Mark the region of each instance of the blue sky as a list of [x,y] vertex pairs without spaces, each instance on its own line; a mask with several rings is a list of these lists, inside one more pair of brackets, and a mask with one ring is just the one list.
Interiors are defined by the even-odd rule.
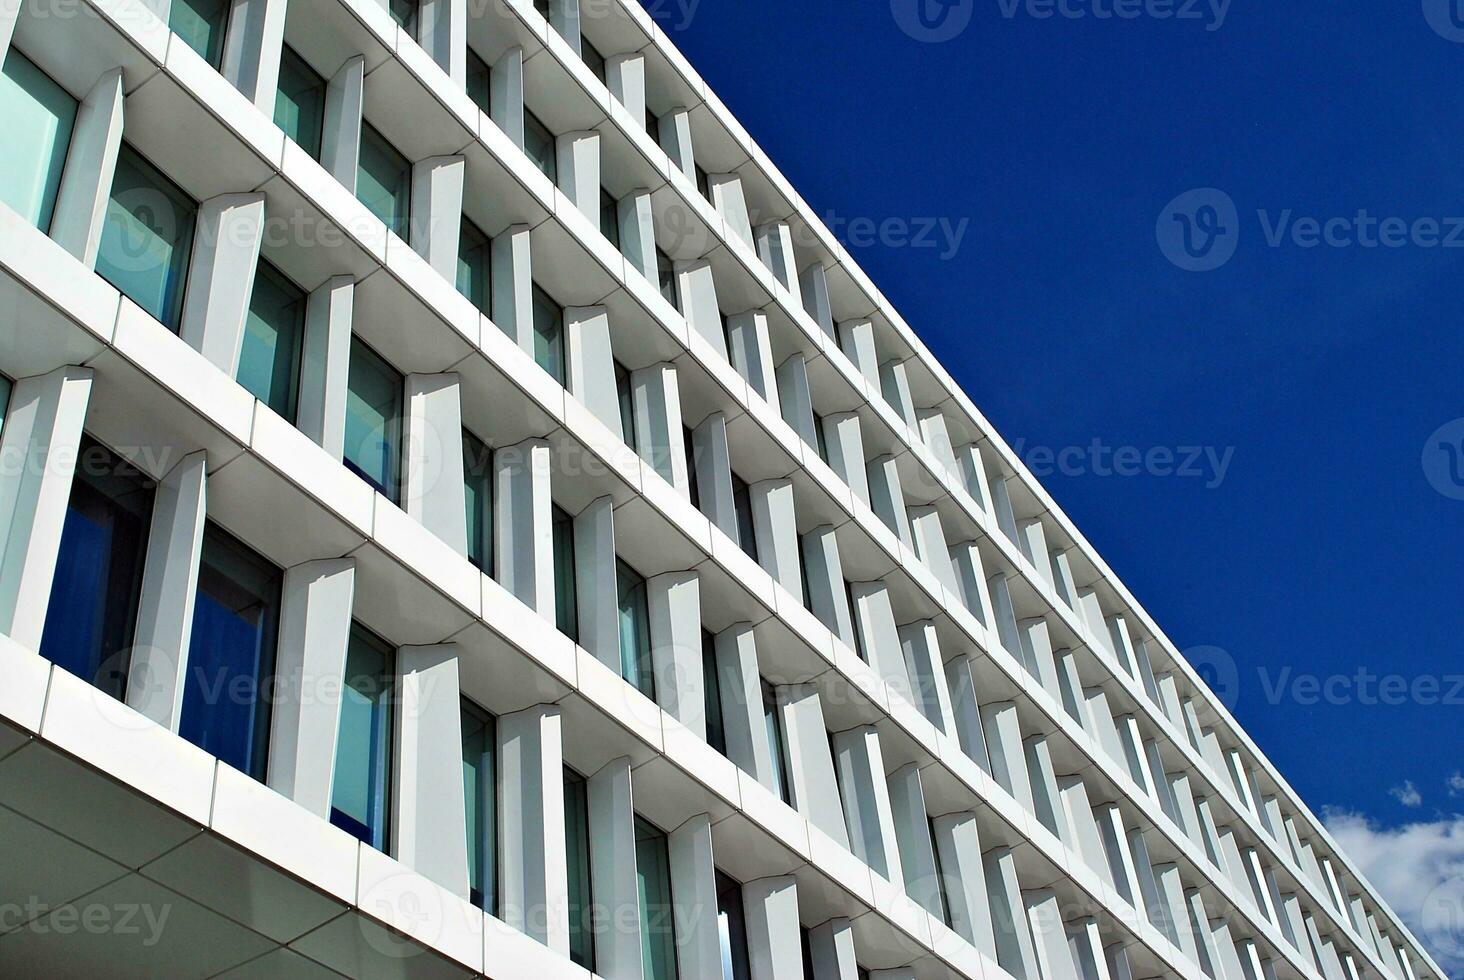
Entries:
[[[1114,0],[797,0],[642,0],[810,204],[830,222],[945,219],[934,248],[862,243],[850,250],[1008,440],[1032,460],[1067,447],[1172,451],[1207,448],[1196,474],[1097,475],[1092,464],[1042,481],[1177,644],[1234,667],[1237,717],[1308,803],[1377,868],[1414,863],[1427,881],[1390,884],[1399,912],[1413,916],[1429,889],[1464,870],[1464,690],[1451,678],[1464,674],[1464,505],[1439,444],[1464,440],[1464,425],[1434,434],[1464,414],[1464,31],[1454,40],[1447,0],[1316,4],[1197,0],[1186,17],[1154,17],[1190,1],[1131,0],[1137,18],[1102,17]],[[1233,257],[1210,272],[1182,270],[1184,221],[1194,249],[1234,247]],[[920,1],[951,40],[930,43],[913,11]],[[1310,678],[1332,694],[1311,697]]]

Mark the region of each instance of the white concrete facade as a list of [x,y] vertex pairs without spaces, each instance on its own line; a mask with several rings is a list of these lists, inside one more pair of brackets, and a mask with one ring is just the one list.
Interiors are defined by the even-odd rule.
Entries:
[[[423,3],[414,39],[374,0],[234,0],[216,72],[140,0],[81,0],[76,17],[28,0],[0,36],[68,90],[80,106],[49,235],[0,207],[0,374],[11,382],[0,440],[0,837],[34,844],[5,888],[67,905],[114,878],[129,901],[169,888],[187,922],[157,945],[61,943],[37,928],[0,935],[0,973],[94,975],[111,962],[135,973],[400,975],[636,979],[644,975],[638,827],[663,830],[680,978],[712,977],[720,962],[718,871],[740,884],[747,959],[755,980],[797,980],[806,951],[816,979],[1181,977],[1442,980],[1441,972],[1036,481],[638,5],[551,0],[547,21],[530,2]],[[127,459],[152,482],[126,696],[117,702],[40,657],[83,437]],[[256,782],[188,741],[182,724],[205,527],[223,529],[280,572],[266,775]],[[198,205],[177,334],[93,272],[125,118],[125,140]],[[388,827],[380,849],[331,826],[352,625],[371,631],[392,651]],[[295,419],[281,417],[236,382],[259,261],[267,259],[305,295]],[[352,338],[367,344],[401,376],[398,503],[342,465],[353,413]],[[466,701],[492,717],[494,865],[493,895],[472,905],[460,711]],[[613,925],[595,932],[593,964],[576,965],[565,769],[588,776],[588,877]],[[407,240],[397,238],[355,198],[366,124],[406,158]],[[284,46],[326,79],[318,163],[272,122]],[[462,430],[491,446],[491,561],[468,562]],[[455,289],[464,216],[490,237],[491,310],[480,315]],[[654,700],[622,679],[638,612],[616,577],[620,560],[645,576],[644,621]],[[541,293],[562,310],[563,387],[547,371]],[[525,156],[528,111],[552,129],[553,182]],[[493,68],[484,107],[467,95],[470,55]],[[658,247],[669,258],[682,309],[658,293]],[[582,61],[588,41],[606,58],[606,85]],[[619,250],[601,231],[607,194]],[[242,899],[218,881],[251,881]]]

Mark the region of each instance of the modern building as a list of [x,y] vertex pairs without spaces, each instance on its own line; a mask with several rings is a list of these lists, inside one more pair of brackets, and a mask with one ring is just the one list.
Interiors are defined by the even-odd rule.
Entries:
[[1145,980],[1442,980],[1441,971],[945,371],[641,8],[625,0],[18,0],[0,11],[0,813],[0,977],[445,977],[727,980]]

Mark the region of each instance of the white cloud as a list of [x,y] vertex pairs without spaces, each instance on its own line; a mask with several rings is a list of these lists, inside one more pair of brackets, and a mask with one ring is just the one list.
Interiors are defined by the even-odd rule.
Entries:
[[1329,809],[1324,812],[1324,823],[1340,847],[1426,947],[1449,976],[1464,976],[1464,815],[1455,815],[1433,822],[1421,822],[1390,829],[1381,827],[1358,813]]
[[1412,781],[1408,780],[1401,785],[1391,788],[1388,792],[1405,807],[1414,808],[1421,806],[1423,801],[1422,796]]

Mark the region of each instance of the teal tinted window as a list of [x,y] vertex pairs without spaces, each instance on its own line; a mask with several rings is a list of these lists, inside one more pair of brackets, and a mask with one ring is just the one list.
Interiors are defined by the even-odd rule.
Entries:
[[715,875],[718,904],[718,929],[721,952],[722,980],[750,980],[751,976],[743,895],[740,883],[718,870]]
[[491,241],[475,224],[465,218],[461,222],[459,254],[457,266],[456,287],[480,312],[488,313],[490,301]]
[[600,223],[600,229],[605,238],[618,250],[621,246],[619,228],[618,202],[609,192],[602,189],[601,194]]
[[120,150],[95,266],[97,273],[170,329],[178,330],[196,215],[196,204],[183,192],[125,143]]
[[469,433],[463,432],[463,452],[468,559],[482,571],[491,574],[493,570],[493,461],[491,448]]
[[638,816],[635,821],[636,835],[636,865],[641,926],[644,976],[647,980],[676,980],[675,934],[668,847],[666,835]]
[[665,252],[658,248],[656,253],[657,257],[658,282],[659,290],[664,299],[674,307],[680,310],[680,302],[679,285],[674,270],[674,265],[671,259]]
[[493,717],[464,699],[461,709],[464,784],[471,902],[491,914],[497,912],[496,725]]
[[393,502],[398,497],[400,422],[402,410],[403,378],[377,354],[353,337],[350,360],[344,454],[345,465]]
[[405,240],[408,235],[410,203],[410,163],[375,128],[363,123],[361,134],[357,181],[357,198],[393,232]]
[[619,609],[619,631],[622,677],[651,699],[655,700],[655,689],[652,665],[647,590],[644,578],[623,561],[617,560],[617,586]]
[[637,449],[638,445],[635,421],[634,400],[630,372],[616,361],[616,377],[620,419],[622,425],[624,442],[632,449]]
[[5,133],[5,151],[0,154],[0,200],[42,231],[49,231],[53,212],[77,110],[77,101],[13,48],[5,55],[0,77],[0,132]]
[[549,18],[550,14],[550,0],[534,0],[534,7],[545,19]]
[[538,169],[552,182],[557,183],[557,151],[555,137],[535,114],[525,108],[525,143],[524,150]]
[[467,54],[466,90],[469,97],[482,112],[491,114],[491,67],[470,49]]
[[286,46],[282,53],[274,117],[275,124],[291,139],[314,159],[319,160],[321,153],[323,126],[327,84],[299,55]]
[[755,561],[759,560],[750,490],[748,484],[733,472],[731,479],[733,490],[734,509],[737,517],[738,542],[744,552]]
[[575,552],[573,518],[556,505],[553,509],[553,522],[552,541],[554,561],[556,620],[556,625],[560,632],[578,642],[577,596],[575,574]]
[[565,769],[564,792],[568,911],[571,960],[587,970],[594,970],[594,946],[588,808],[588,795],[586,781],[575,773]]
[[331,822],[370,846],[385,851],[389,839],[390,779],[392,760],[392,693],[394,689],[394,649],[360,626],[354,626],[350,638],[341,701],[337,751],[332,788]]
[[280,617],[282,574],[279,569],[212,524],[205,530],[196,596],[179,734],[225,763],[261,781],[265,780],[270,720],[270,698]]
[[0,433],[3,433],[3,424],[5,415],[8,410],[8,404],[12,388],[12,383],[2,375],[0,375]]
[[194,51],[216,69],[220,67],[222,60],[223,44],[229,6],[226,0],[171,0],[169,11],[169,27]]
[[563,309],[539,287],[535,286],[533,292],[533,317],[535,352],[535,361],[559,383],[564,384],[566,375],[563,336]]
[[709,631],[703,630],[703,646],[702,655],[704,678],[704,705],[706,724],[706,739],[709,745],[725,756],[727,751],[723,713],[722,709],[720,680],[715,649],[715,637]]
[[295,422],[305,319],[306,294],[269,263],[261,258],[257,268],[236,377],[239,383],[283,418]]
[[389,0],[389,11],[392,18],[402,29],[414,39],[418,37],[419,11],[419,5],[418,0]]

